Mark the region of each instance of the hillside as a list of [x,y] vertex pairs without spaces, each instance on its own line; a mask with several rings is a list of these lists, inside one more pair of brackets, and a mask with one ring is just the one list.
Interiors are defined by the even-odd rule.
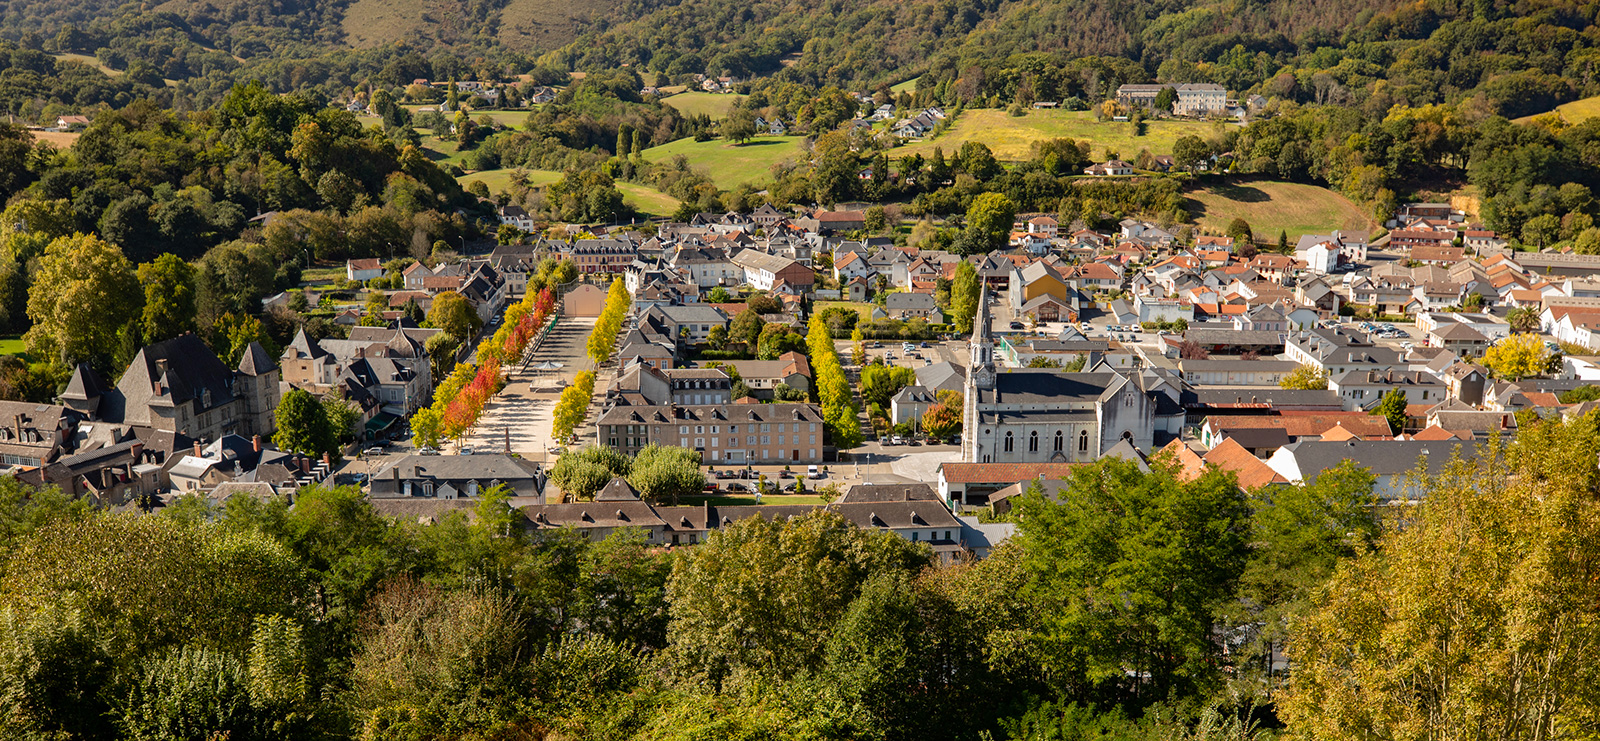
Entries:
[[1591,118],[1600,117],[1600,95],[1570,102],[1559,106],[1547,113],[1525,116],[1514,120],[1518,123],[1529,123],[1542,116],[1554,114],[1570,125],[1576,125]]
[[1308,184],[1258,180],[1254,181],[1237,181],[1209,186],[1185,194],[1190,213],[1200,227],[1213,233],[1223,233],[1233,218],[1242,218],[1249,223],[1258,241],[1274,241],[1282,230],[1292,243],[1303,233],[1325,233],[1333,229],[1369,232],[1378,225],[1360,208],[1342,195],[1328,189]]
[[997,159],[1004,161],[1019,161],[1031,158],[1033,143],[1058,138],[1070,138],[1091,143],[1093,158],[1104,159],[1108,150],[1130,160],[1142,149],[1149,149],[1152,154],[1170,154],[1175,140],[1190,133],[1206,138],[1223,125],[1188,121],[1149,121],[1145,136],[1135,136],[1132,124],[1124,122],[1097,122],[1092,113],[1085,111],[1033,110],[1020,117],[1014,117],[999,109],[978,109],[964,111],[950,130],[938,137],[913,143],[894,151],[895,157],[915,154],[930,155],[935,147],[940,148],[948,155],[956,151],[967,141],[980,141],[989,147]]

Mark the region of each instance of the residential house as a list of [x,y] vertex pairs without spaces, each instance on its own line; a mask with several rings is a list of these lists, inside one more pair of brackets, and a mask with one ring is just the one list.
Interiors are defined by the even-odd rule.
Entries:
[[275,414],[279,399],[279,370],[258,342],[247,347],[238,368],[230,369],[192,332],[141,348],[114,388],[103,390],[98,380],[88,377],[92,373],[80,365],[61,399],[64,405],[82,411],[90,421],[100,421],[178,433],[200,440],[214,440],[226,434],[270,436],[275,429]]
[[361,259],[347,260],[347,280],[363,282],[377,278],[382,277],[384,273],[380,261],[376,258],[365,258]]
[[942,315],[932,295],[924,293],[916,293],[897,292],[888,294],[885,298],[885,310],[893,317],[899,319],[920,319],[931,321],[942,319]]
[[406,455],[381,467],[372,474],[369,496],[374,500],[407,497],[422,497],[448,500],[461,498],[475,499],[491,488],[503,485],[512,497],[543,499],[544,476],[536,465],[516,456],[500,454],[476,454],[472,455]]
[[1267,460],[1267,464],[1291,483],[1313,483],[1323,471],[1336,468],[1347,459],[1368,470],[1375,478],[1373,492],[1381,502],[1414,501],[1424,494],[1410,474],[1423,460],[1447,460],[1454,454],[1469,462],[1477,457],[1474,444],[1455,441],[1407,441],[1393,440],[1367,441],[1351,439],[1342,441],[1300,441],[1280,448]]
[[1092,165],[1084,169],[1084,175],[1103,177],[1132,175],[1135,171],[1132,165],[1124,161],[1114,159],[1106,162]]
[[792,288],[803,291],[809,291],[815,282],[814,274],[809,268],[792,259],[768,254],[752,249],[744,249],[732,258],[733,264],[744,271],[743,282],[760,291],[770,291],[780,284],[786,284]]

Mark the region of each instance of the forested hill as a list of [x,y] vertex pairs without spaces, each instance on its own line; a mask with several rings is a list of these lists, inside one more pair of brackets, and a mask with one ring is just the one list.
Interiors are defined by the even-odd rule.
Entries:
[[797,0],[755,4],[733,0],[686,0],[677,4],[632,0],[619,14],[636,16],[632,21],[590,32],[560,52],[561,60],[579,68],[605,68],[627,63],[673,74],[706,70],[743,77],[765,74],[786,68],[803,82],[847,85],[873,83],[922,71],[931,63],[957,64],[1029,52],[1042,52],[1067,56],[1118,56],[1146,62],[1153,71],[1165,55],[1195,42],[1207,42],[1225,49],[1241,41],[1272,51],[1292,50],[1295,40],[1311,34],[1331,40],[1339,29],[1359,24],[1396,3],[1349,0],[982,0]]

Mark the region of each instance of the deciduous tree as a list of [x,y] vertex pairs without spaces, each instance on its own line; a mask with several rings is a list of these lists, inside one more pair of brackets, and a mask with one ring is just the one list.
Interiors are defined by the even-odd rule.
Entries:
[[140,317],[143,295],[132,266],[118,248],[96,237],[81,234],[52,240],[41,259],[28,298],[27,315],[34,325],[25,336],[30,350],[43,357],[56,358],[68,364],[78,361],[92,361],[104,366],[114,351],[118,331]]

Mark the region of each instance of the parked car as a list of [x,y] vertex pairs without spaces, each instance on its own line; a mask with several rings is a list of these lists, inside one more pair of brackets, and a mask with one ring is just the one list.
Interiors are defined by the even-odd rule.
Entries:
[[1020,322],[1014,321],[1009,323],[1009,328],[1013,330],[1020,330],[1024,329],[1024,325]]
[[417,450],[417,455],[430,456],[435,456],[439,455],[439,451],[435,448],[424,446]]
[[898,435],[894,435],[887,439],[886,444],[891,446],[895,446],[903,444],[903,439]]
[[374,446],[367,448],[364,452],[364,454],[369,456],[380,455],[384,453],[384,448],[381,446]]
[[459,450],[459,455],[467,456],[474,455],[475,453],[474,449],[469,447],[464,447]]

